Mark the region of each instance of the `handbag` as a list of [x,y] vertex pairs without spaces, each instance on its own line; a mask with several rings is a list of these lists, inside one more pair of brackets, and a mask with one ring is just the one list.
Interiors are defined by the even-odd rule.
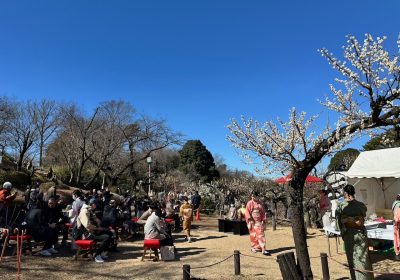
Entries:
[[175,250],[174,246],[161,246],[160,249],[160,254],[161,260],[166,261],[170,261],[175,260]]

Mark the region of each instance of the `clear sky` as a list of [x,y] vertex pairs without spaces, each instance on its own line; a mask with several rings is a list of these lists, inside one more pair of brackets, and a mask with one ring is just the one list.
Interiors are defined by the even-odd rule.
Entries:
[[400,30],[399,17],[400,1],[396,0],[275,1],[267,0],[253,1],[233,0],[169,1],[134,0],[104,1],[64,0],[6,1],[0,0],[0,94],[23,99],[50,98],[59,101],[74,101],[90,110],[101,101],[112,99],[127,99],[140,111],[153,117],[166,119],[170,127],[185,134],[187,139],[200,139],[212,153],[222,156],[229,167],[249,170],[226,140],[227,127],[232,117],[238,118],[242,115],[263,121],[287,116],[292,105],[313,114],[320,113],[323,109],[316,101],[329,91],[328,85],[336,75],[326,62],[317,52],[317,48],[326,47],[339,55],[347,33],[361,37],[367,32],[377,36],[389,36],[388,46],[393,49]]

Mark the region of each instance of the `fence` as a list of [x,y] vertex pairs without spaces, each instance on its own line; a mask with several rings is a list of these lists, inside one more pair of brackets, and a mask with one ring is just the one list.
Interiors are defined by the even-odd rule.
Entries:
[[[241,275],[241,267],[240,263],[241,257],[261,259],[268,261],[274,261],[278,262],[282,277],[283,280],[301,280],[302,278],[297,264],[296,263],[294,252],[283,253],[274,258],[260,257],[244,254],[237,250],[235,250],[233,254],[217,262],[204,266],[196,267],[192,267],[188,264],[183,265],[182,269],[183,271],[183,280],[202,279],[201,277],[197,277],[193,274],[193,270],[205,269],[222,263],[232,258],[233,256],[233,267],[234,275]],[[314,276],[314,278],[325,280],[330,280],[329,264],[328,259],[342,266],[350,272],[353,271],[357,271],[363,273],[371,273],[377,275],[395,275],[400,278],[400,272],[380,271],[373,270],[371,271],[351,267],[347,264],[338,261],[324,253],[320,253],[320,256],[310,257],[312,259],[320,258],[321,262],[322,277],[318,277]]]

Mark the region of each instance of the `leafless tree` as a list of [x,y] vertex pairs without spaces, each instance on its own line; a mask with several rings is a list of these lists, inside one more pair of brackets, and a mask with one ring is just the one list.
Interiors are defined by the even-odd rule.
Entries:
[[37,113],[31,102],[27,101],[28,102],[15,102],[15,118],[12,119],[7,133],[7,137],[10,142],[10,146],[16,154],[17,162],[17,169],[18,171],[22,170],[23,162],[28,151],[32,146],[37,139],[38,135],[35,126],[35,121]]
[[32,103],[33,110],[35,111],[35,115],[34,122],[38,135],[38,141],[37,139],[39,150],[39,166],[42,166],[43,162],[43,153],[45,145],[48,141],[54,134],[59,126],[59,111],[56,102],[52,100],[43,99]]
[[[89,117],[74,105],[63,106],[62,113],[63,122],[56,138],[50,146],[53,150],[58,146],[62,147],[61,152],[70,172],[70,182],[75,178],[75,184],[90,186],[100,174],[106,175],[108,184],[115,185],[122,176],[131,176],[133,181],[138,181],[136,166],[152,153],[165,148],[171,145],[180,143],[180,134],[174,132],[166,126],[165,122],[138,115],[132,105],[124,101],[116,101],[112,100],[100,104]],[[92,169],[92,177],[82,182],[82,172],[88,168]]]

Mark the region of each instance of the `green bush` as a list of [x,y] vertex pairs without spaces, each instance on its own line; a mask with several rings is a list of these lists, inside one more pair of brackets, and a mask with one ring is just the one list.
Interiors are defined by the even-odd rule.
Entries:
[[53,170],[53,174],[56,175],[57,178],[64,183],[67,184],[69,183],[70,175],[69,171],[67,166],[57,166],[52,168]]
[[12,183],[14,187],[20,188],[24,188],[28,185],[30,184],[30,176],[23,172],[13,171],[8,171],[0,170],[0,183],[2,184],[7,181],[11,182]]

